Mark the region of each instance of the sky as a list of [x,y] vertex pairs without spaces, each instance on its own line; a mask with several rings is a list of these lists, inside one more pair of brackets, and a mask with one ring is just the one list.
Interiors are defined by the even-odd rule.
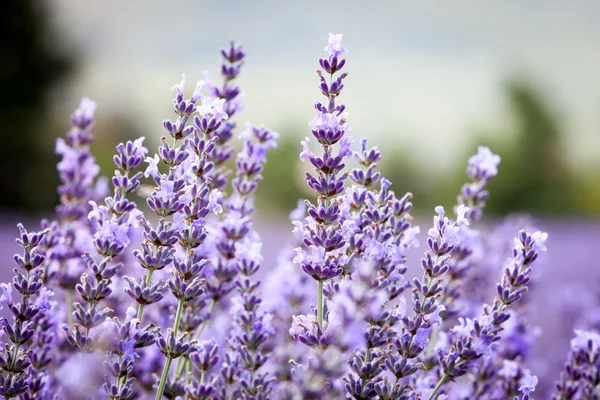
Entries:
[[247,107],[240,119],[267,125],[283,134],[308,134],[308,121],[314,117],[313,102],[320,99],[315,71],[329,32],[344,34],[349,76],[341,100],[347,104],[352,136],[372,138],[378,144],[392,139],[418,160],[429,160],[424,167],[441,168],[463,156],[460,152],[472,131],[501,131],[511,124],[501,84],[513,76],[525,76],[537,85],[560,115],[568,136],[564,148],[574,166],[586,165],[600,158],[600,23],[600,1],[493,1],[415,2],[391,1],[295,2],[263,1],[49,0],[57,27],[65,41],[81,49],[80,72],[60,102],[72,109],[82,95],[97,99],[100,109],[117,110],[130,116],[152,136],[161,136],[161,120],[171,117],[172,85],[179,82],[182,71],[187,75],[190,92],[207,70],[216,76],[220,49],[232,38],[245,44],[248,59],[240,80]]

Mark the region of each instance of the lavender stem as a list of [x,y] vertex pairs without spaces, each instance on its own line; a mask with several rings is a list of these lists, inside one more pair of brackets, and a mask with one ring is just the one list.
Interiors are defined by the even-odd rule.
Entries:
[[[168,375],[172,360],[172,356],[168,354],[167,360],[163,369],[159,386],[156,396],[156,400],[160,400],[162,397],[165,388]],[[177,335],[178,330],[183,308],[184,303],[184,299],[183,297],[179,300],[173,328],[174,335]]]

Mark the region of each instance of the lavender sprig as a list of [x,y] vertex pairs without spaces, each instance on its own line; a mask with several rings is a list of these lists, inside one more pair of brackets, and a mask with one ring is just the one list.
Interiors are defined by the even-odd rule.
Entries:
[[[344,167],[343,158],[351,155],[350,147],[352,139],[344,135],[349,126],[346,121],[347,115],[344,105],[336,105],[336,99],[344,88],[343,80],[348,74],[344,73],[334,79],[335,74],[339,72],[345,64],[345,60],[341,58],[346,51],[342,45],[342,35],[330,35],[326,50],[329,54],[328,59],[319,59],[319,63],[328,76],[328,80],[321,71],[317,71],[320,81],[319,87],[327,100],[327,104],[315,103],[317,115],[310,123],[312,135],[322,146],[323,154],[320,158],[310,151],[308,137],[303,143],[304,149],[300,156],[302,161],[309,160],[316,170],[316,176],[306,172],[306,179],[309,187],[318,194],[318,203],[309,205],[309,214],[314,216],[311,224],[304,225],[305,236],[304,243],[312,254],[299,248],[295,262],[299,264],[304,272],[317,281],[317,314],[318,330],[324,331],[325,307],[323,299],[323,283],[342,274],[347,260],[345,253],[346,243],[340,230],[340,207],[332,199],[343,192],[347,173],[342,173]],[[334,156],[332,146],[340,141],[340,148],[338,154]]]
[[[45,363],[32,362],[32,358],[29,353],[36,330],[36,317],[40,317],[51,308],[49,299],[54,293],[45,287],[42,281],[43,271],[41,267],[45,260],[45,256],[39,252],[39,246],[48,230],[28,233],[21,223],[18,227],[20,235],[16,241],[23,249],[23,255],[15,254],[14,259],[19,269],[15,268],[12,283],[0,285],[3,294],[0,298],[0,307],[7,307],[13,317],[11,323],[5,316],[0,319],[4,333],[11,344],[5,342],[3,350],[0,354],[0,369],[4,372],[0,377],[0,394],[7,400],[27,393],[34,394],[42,391],[44,387],[39,387],[36,380],[28,379],[44,373],[43,367]],[[13,288],[22,295],[20,303],[14,303],[12,296]],[[35,356],[43,356],[41,353]]]
[[[267,373],[259,371],[267,361],[265,346],[268,337],[274,333],[271,323],[272,315],[264,311],[261,305],[262,301],[257,292],[261,282],[254,277],[259,270],[262,259],[260,252],[261,244],[257,235],[250,224],[246,223],[247,235],[235,243],[235,261],[239,276],[236,285],[238,296],[234,301],[235,307],[233,313],[234,325],[231,335],[230,343],[236,354],[229,358],[238,360],[235,366],[238,385],[229,395],[226,390],[223,398],[228,398],[257,399],[269,399],[271,391],[270,386],[272,378]],[[247,130],[239,136],[244,139],[244,148],[238,155],[236,163],[237,170],[236,177],[233,181],[233,194],[227,204],[228,218],[234,218],[240,221],[249,221],[254,210],[253,197],[261,178],[260,174],[266,161],[266,154],[269,149],[275,147],[279,134],[262,127],[254,127],[249,125]],[[222,383],[226,388],[230,378],[222,376]]]
[[233,136],[233,132],[237,125],[230,120],[235,114],[243,110],[243,105],[241,100],[243,96],[238,85],[234,82],[240,73],[245,60],[245,53],[242,46],[231,40],[229,47],[221,50],[222,59],[221,70],[221,75],[223,79],[223,84],[220,88],[209,84],[210,88],[210,96],[225,100],[224,105],[224,111],[229,117],[228,121],[222,125],[215,133],[217,138],[214,149],[208,154],[208,158],[214,165],[214,169],[207,175],[211,182],[211,188],[223,190],[227,184],[229,175],[232,173],[227,165],[234,152],[233,148],[228,144]]
[[442,375],[438,383],[428,399],[435,399],[438,392],[447,381],[466,374],[476,361],[485,354],[491,352],[496,343],[500,338],[503,323],[511,317],[506,309],[519,300],[526,291],[531,278],[532,264],[546,248],[544,244],[548,235],[540,231],[530,234],[522,230],[516,238],[510,263],[505,270],[501,281],[497,286],[497,295],[492,306],[484,305],[480,319],[459,319],[461,323],[453,329],[454,336],[451,351],[446,353],[442,349],[438,349],[438,353]]
[[[449,269],[442,297],[442,303],[445,308],[442,317],[447,325],[455,321],[454,317],[458,315],[462,309],[460,298],[462,294],[461,286],[473,266],[472,256],[478,244],[478,232],[464,225],[460,231],[460,239],[454,248],[448,261]],[[489,195],[485,189],[487,185],[497,174],[497,167],[500,161],[500,157],[492,153],[488,147],[480,146],[477,154],[469,158],[468,165],[466,171],[472,182],[464,184],[459,195],[456,210],[462,205],[468,207],[464,217],[471,223],[480,220],[487,199]]]
[[594,331],[575,330],[575,336],[571,341],[571,349],[564,367],[564,370],[560,373],[560,377],[555,386],[555,391],[552,398],[556,400],[585,399],[596,399],[600,394],[600,334]]
[[[417,371],[425,368],[418,358],[431,341],[430,336],[432,328],[441,324],[440,314],[445,309],[441,302],[444,275],[449,271],[448,261],[451,253],[458,242],[458,234],[463,224],[469,224],[464,216],[468,208],[461,205],[457,210],[458,217],[455,222],[446,217],[443,207],[439,206],[435,209],[438,214],[434,219],[434,225],[428,233],[427,245],[429,249],[421,260],[423,275],[422,279],[414,278],[412,282],[412,306],[414,313],[410,318],[407,314],[401,318],[403,326],[401,336],[393,338],[394,353],[385,363],[396,379],[395,383],[385,393],[392,393],[397,383],[401,380],[412,375]],[[405,383],[400,390],[403,394],[409,385]]]
[[45,282],[55,279],[64,292],[68,325],[72,327],[72,296],[81,274],[87,266],[82,258],[83,253],[93,251],[92,238],[95,230],[87,217],[91,209],[89,202],[97,199],[105,194],[105,183],[102,178],[95,181],[100,169],[91,153],[90,148],[94,138],[93,131],[96,103],[88,98],[82,98],[79,107],[71,114],[71,128],[65,138],[57,138],[55,152],[63,157],[57,166],[60,182],[58,189],[60,204],[56,207],[57,221],[49,222],[43,219],[42,228],[51,230],[41,245],[45,248],[49,264],[46,269],[43,278]]
[[[168,214],[175,214],[174,228],[178,233],[179,243],[184,253],[184,260],[174,257],[173,262],[172,278],[168,280],[169,289],[177,300],[177,308],[172,329],[168,330],[167,336],[161,335],[157,341],[160,351],[167,357],[157,388],[156,399],[160,400],[165,392],[172,360],[188,355],[197,341],[189,339],[189,332],[184,332],[180,337],[179,330],[184,307],[188,303],[192,303],[203,296],[205,291],[203,286],[205,281],[202,275],[203,268],[210,261],[201,254],[193,251],[206,240],[205,218],[211,211],[218,213],[222,210],[219,201],[221,194],[216,190],[211,191],[206,175],[213,167],[213,163],[207,159],[207,155],[214,147],[215,137],[211,135],[220,127],[222,120],[227,118],[227,114],[223,111],[224,100],[204,97],[200,92],[203,82],[199,82],[191,99],[187,103],[183,99],[183,81],[180,87],[176,87],[178,107],[180,114],[176,123],[170,125],[181,125],[181,132],[187,132],[192,137],[176,150],[169,147],[163,139],[161,156],[172,167],[166,177],[153,171],[154,179],[172,193],[172,197],[158,202],[154,201],[154,206],[159,203],[168,204],[171,199],[178,203],[176,211],[170,208]],[[195,111],[199,113],[193,117],[193,125],[185,129],[185,122]],[[195,104],[201,97],[202,105],[196,109]],[[173,136],[175,145],[179,138],[177,133]],[[185,162],[185,167],[175,168]],[[177,373],[173,383],[177,384]]]

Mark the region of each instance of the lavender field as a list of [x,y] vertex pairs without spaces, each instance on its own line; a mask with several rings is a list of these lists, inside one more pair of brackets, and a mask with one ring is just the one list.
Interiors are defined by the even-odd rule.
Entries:
[[435,7],[384,2],[378,5],[306,2],[275,7],[269,2],[218,4],[107,1],[103,2],[8,0],[0,14],[0,44],[7,59],[0,68],[0,84],[6,93],[0,105],[0,125],[6,138],[0,159],[0,262],[0,398],[20,400],[172,399],[177,400],[300,400],[304,399],[405,400],[600,400],[600,158],[596,89],[599,40],[596,3]]

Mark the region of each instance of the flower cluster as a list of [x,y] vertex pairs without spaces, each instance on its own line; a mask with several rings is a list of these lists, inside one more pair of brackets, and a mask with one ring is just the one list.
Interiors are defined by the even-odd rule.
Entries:
[[[278,399],[497,399],[532,399],[539,379],[529,351],[541,331],[528,323],[528,290],[535,290],[538,260],[546,250],[547,234],[535,228],[529,219],[508,219],[498,228],[486,231],[479,225],[488,196],[487,185],[497,175],[500,158],[484,146],[468,162],[467,177],[454,208],[436,207],[420,263],[411,261],[408,250],[419,246],[420,228],[412,223],[413,194],[395,194],[391,182],[376,169],[385,154],[362,138],[354,151],[346,107],[338,101],[348,77],[342,35],[329,34],[326,58],[319,58],[318,87],[325,100],[314,104],[316,115],[309,125],[311,137],[301,142],[300,160],[311,166],[304,178],[315,199],[301,200],[290,216],[295,240],[280,252],[276,266],[263,272],[265,243],[258,234],[254,201],[268,153],[277,147],[278,132],[249,123],[238,135],[232,117],[242,111],[242,94],[236,82],[246,58],[242,46],[232,41],[221,53],[221,86],[200,80],[189,98],[184,95],[186,77],[174,87],[174,118],[163,122],[164,131],[155,154],[148,154],[143,137],[117,145],[113,159],[116,169],[110,181],[98,177],[99,169],[91,153],[95,103],[85,98],[71,117],[71,131],[57,143],[60,200],[55,221],[42,221],[40,232],[28,232],[20,223],[18,243],[24,251],[14,257],[17,267],[11,283],[1,283],[2,332],[0,358],[0,395],[7,399],[131,399],[144,398],[189,400]],[[576,332],[565,367],[555,386],[554,399],[596,399],[600,390],[600,336],[597,321]]]

